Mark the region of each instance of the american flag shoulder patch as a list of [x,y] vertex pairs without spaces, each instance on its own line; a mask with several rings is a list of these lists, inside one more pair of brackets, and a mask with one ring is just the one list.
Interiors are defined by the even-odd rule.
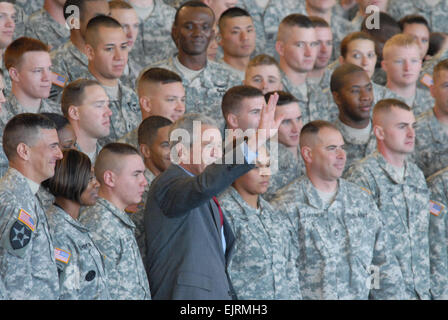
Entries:
[[53,74],[52,82],[53,84],[58,86],[64,88],[67,81],[67,79],[63,76],[57,73],[53,72],[52,74]]
[[432,200],[430,200],[430,213],[435,216],[439,216],[444,209],[445,207],[444,205],[439,203]]
[[31,215],[24,210],[22,209],[20,209],[18,220],[20,221],[27,226],[34,232],[35,228],[35,222]]
[[71,256],[71,253],[66,251],[59,248],[55,248],[54,251],[55,255],[55,259],[58,261],[62,262],[62,263],[66,264],[68,263]]
[[420,80],[421,83],[427,87],[429,87],[433,85],[433,80],[432,76],[426,73],[425,73],[421,79]]

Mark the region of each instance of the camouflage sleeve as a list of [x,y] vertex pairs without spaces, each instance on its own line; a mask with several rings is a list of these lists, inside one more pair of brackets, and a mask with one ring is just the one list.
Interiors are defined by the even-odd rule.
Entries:
[[[401,270],[398,261],[392,251],[390,244],[389,235],[386,227],[380,220],[380,216],[381,214],[373,200],[371,200],[370,208],[372,208],[373,216],[377,228],[372,263],[372,285],[369,298],[381,300],[399,300],[404,299],[405,285]],[[374,278],[376,274],[380,277],[378,279]]]
[[447,212],[446,202],[447,204],[446,187],[447,187],[442,179],[437,178],[428,183],[431,190],[431,199],[436,206],[440,204],[439,211],[434,208],[430,208],[429,235],[430,259],[431,289],[431,293],[434,299],[448,299],[448,246],[447,241],[448,237],[447,220],[446,222]]
[[80,298],[78,294],[81,287],[81,276],[79,266],[78,268],[79,263],[75,248],[67,243],[63,244],[55,240],[55,251],[56,263],[58,271],[60,288],[60,299],[65,300],[75,300]]

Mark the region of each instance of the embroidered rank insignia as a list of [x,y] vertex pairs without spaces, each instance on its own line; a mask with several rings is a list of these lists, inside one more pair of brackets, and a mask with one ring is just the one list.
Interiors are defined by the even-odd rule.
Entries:
[[59,248],[55,248],[54,251],[55,255],[55,259],[58,261],[62,262],[62,263],[66,264],[68,263],[71,256],[71,253],[63,250]]
[[441,204],[437,202],[430,200],[430,213],[435,216],[439,216],[444,209],[445,208],[444,205]]
[[21,249],[28,245],[31,239],[32,232],[28,226],[23,224],[22,222],[16,221],[13,225],[10,230],[9,236],[10,242],[12,249],[16,250]]
[[20,221],[27,226],[34,232],[35,228],[35,222],[31,216],[31,215],[26,212],[25,210],[21,209],[19,213],[19,215],[18,220]]
[[433,85],[433,80],[432,76],[426,73],[425,73],[423,77],[421,78],[420,82],[427,87],[429,87]]

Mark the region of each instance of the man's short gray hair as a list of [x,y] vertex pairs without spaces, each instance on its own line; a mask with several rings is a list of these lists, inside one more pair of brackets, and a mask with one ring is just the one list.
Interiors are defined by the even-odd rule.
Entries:
[[202,114],[196,113],[188,113],[174,123],[169,131],[170,147],[171,148],[178,143],[182,143],[188,148],[192,147],[194,140],[194,129],[195,125],[201,124],[201,126],[207,125],[212,127],[219,128],[215,120],[209,117]]

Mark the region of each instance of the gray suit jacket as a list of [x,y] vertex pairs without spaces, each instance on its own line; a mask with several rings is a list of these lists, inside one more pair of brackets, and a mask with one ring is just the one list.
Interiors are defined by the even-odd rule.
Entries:
[[201,299],[226,300],[236,298],[227,273],[227,263],[232,252],[235,236],[224,217],[224,231],[226,242],[226,251],[224,255],[220,227],[220,218],[218,208],[212,199],[227,188],[235,179],[252,169],[254,165],[247,164],[233,165],[221,164],[211,164],[200,175],[193,177],[189,176],[182,168],[176,165],[172,165],[155,179],[149,191],[144,220],[147,240],[147,255],[145,263],[153,299]]

